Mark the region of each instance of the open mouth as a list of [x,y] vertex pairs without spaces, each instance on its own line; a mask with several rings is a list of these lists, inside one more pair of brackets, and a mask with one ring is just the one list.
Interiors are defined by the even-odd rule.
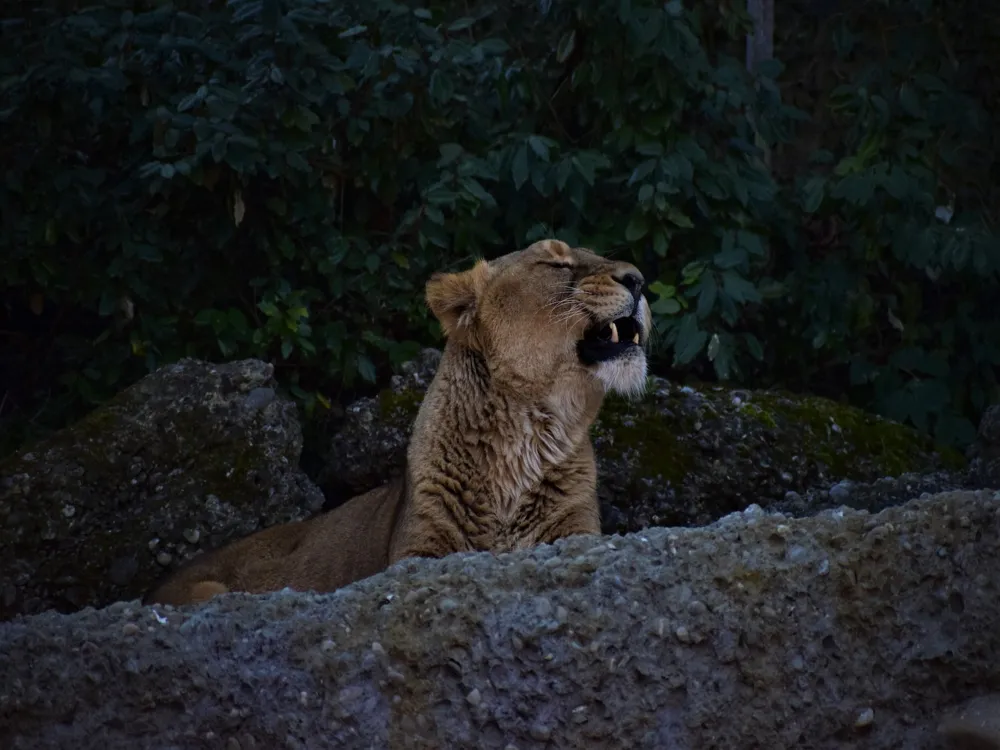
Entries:
[[642,329],[640,324],[634,318],[626,317],[593,326],[586,331],[582,340],[577,343],[578,356],[584,364],[589,365],[614,359],[625,354],[630,350],[640,346]]

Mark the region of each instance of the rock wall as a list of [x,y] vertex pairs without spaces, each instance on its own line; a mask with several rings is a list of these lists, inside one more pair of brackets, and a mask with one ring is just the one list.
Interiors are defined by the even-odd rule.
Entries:
[[[198,552],[271,525],[312,515],[325,499],[299,467],[303,439],[293,403],[277,395],[272,366],[253,360],[217,365],[187,359],[152,374],[66,430],[0,464],[0,619],[51,609],[67,612],[143,595],[156,579]],[[717,388],[690,389],[652,377],[648,396],[636,405],[609,398],[594,431],[604,532],[636,531],[654,525],[701,525],[754,502],[800,516],[839,503],[876,510],[924,492],[993,485],[954,471],[962,458],[942,452],[906,427],[819,399]],[[331,501],[377,486],[401,470],[412,420],[439,362],[439,351],[424,350],[379,398],[362,400],[346,408],[346,418],[331,441],[325,478]],[[976,465],[1000,468],[987,450]],[[924,473],[897,476],[904,469]]]
[[937,720],[949,709],[1000,684],[1000,493],[958,492],[925,497],[875,515],[848,510],[828,511],[814,518],[793,519],[752,508],[701,529],[654,529],[625,537],[580,537],[510,555],[456,555],[441,561],[414,560],[333,594],[228,595],[201,607],[177,611],[121,603],[68,615],[48,613],[0,624],[0,747],[20,750],[51,748],[461,748],[489,749],[622,748],[725,750],[741,748],[938,749]]
[[140,596],[174,563],[197,549],[212,547],[270,524],[304,518],[322,507],[324,496],[298,468],[303,440],[294,404],[276,395],[273,368],[257,359],[218,365],[186,359],[146,377],[66,430],[0,463],[0,618],[52,609],[67,611]]
[[[597,458],[603,531],[607,533],[626,533],[650,527],[702,525],[753,503],[800,516],[843,504],[875,510],[930,492],[988,486],[964,473],[965,461],[957,452],[939,449],[927,436],[888,420],[822,398],[713,385],[691,388],[651,376],[645,398],[633,403],[609,396],[592,431]],[[439,351],[426,349],[377,397],[362,399],[346,407],[344,419],[329,437],[325,465],[317,479],[329,497],[347,498],[381,484],[389,473],[401,471],[412,422],[440,360]]]

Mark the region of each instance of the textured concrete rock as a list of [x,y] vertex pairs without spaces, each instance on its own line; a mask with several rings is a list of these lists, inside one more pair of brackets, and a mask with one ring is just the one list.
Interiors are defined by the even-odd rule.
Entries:
[[475,554],[401,563],[386,572],[333,594],[227,595],[201,607],[175,611],[122,603],[68,615],[48,613],[0,624],[0,746],[14,750],[65,748],[491,748],[804,749],[926,750],[941,747],[940,718],[1000,683],[1000,494],[945,493],[872,514],[843,510],[795,520],[752,508],[701,529],[656,529],[626,537],[578,537],[525,552],[496,556]]
[[402,374],[392,377],[390,386],[378,398],[362,398],[346,407],[343,421],[330,438],[322,468],[316,480],[328,497],[339,497],[345,500],[379,486],[395,473],[401,472],[413,421],[423,397],[435,374],[441,358],[441,351],[433,349],[423,349],[415,359],[402,365]]
[[[697,389],[672,384],[661,378],[652,378],[645,398],[636,404],[609,397],[593,432],[598,461],[603,528],[606,533],[622,533],[659,525],[683,526],[704,524],[754,503],[802,514],[848,502],[830,496],[828,490],[844,480],[850,482],[849,504],[875,509],[931,491],[984,486],[957,471],[965,462],[954,452],[939,453],[929,439],[904,426],[819,398],[709,386]],[[382,484],[390,474],[401,471],[411,424],[439,361],[440,353],[426,349],[379,397],[362,399],[348,407],[342,425],[330,441],[325,470],[317,477],[328,496],[346,498]],[[903,475],[909,472],[934,473],[924,478]]]
[[141,595],[171,565],[204,546],[212,546],[270,524],[301,518],[322,506],[323,496],[297,467],[303,441],[294,405],[276,395],[272,366],[252,359],[218,366],[186,359],[151,374],[70,428],[0,463],[0,618],[52,608],[68,611]]
[[978,432],[978,437],[981,444],[993,446],[1000,446],[1000,405],[989,406],[985,411],[980,421]]
[[1000,405],[995,405],[987,408],[982,416],[978,431],[978,439],[970,448],[969,454],[970,460],[968,473],[983,486],[1000,486]]
[[944,717],[939,726],[939,732],[951,740],[954,747],[963,750],[1000,750],[1000,692],[978,696],[958,707]]

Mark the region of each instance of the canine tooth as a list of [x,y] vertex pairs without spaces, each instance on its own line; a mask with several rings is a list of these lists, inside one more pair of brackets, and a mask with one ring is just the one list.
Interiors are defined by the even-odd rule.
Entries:
[[619,335],[617,327],[614,322],[610,322],[609,326],[611,330],[611,343],[619,343]]
[[637,334],[634,334],[633,339],[632,338],[633,343],[638,345],[640,342],[640,338],[639,333],[635,333]]

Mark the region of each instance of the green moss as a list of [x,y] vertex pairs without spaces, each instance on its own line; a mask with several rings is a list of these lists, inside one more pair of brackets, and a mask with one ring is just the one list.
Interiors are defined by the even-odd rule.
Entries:
[[[659,475],[669,482],[680,483],[691,471],[705,467],[705,458],[696,441],[703,435],[719,434],[721,425],[738,428],[721,437],[734,440],[733,447],[745,461],[765,461],[792,469],[798,456],[810,464],[822,464],[831,477],[866,481],[929,468],[933,454],[937,452],[940,467],[957,471],[964,466],[964,458],[956,451],[936,446],[930,438],[913,429],[863,411],[822,398],[772,391],[754,391],[738,402],[730,389],[716,386],[695,386],[693,395],[674,388],[657,393],[653,383],[648,398],[634,403],[613,394],[606,399],[591,433],[604,457],[611,459],[629,457],[635,461],[636,476],[653,477]],[[411,389],[396,392],[387,388],[378,395],[380,416],[385,421],[407,426],[415,418],[425,394]]]
[[608,458],[617,459],[633,452],[637,457],[637,467],[641,476],[652,477],[659,475],[670,482],[680,482],[693,466],[694,457],[680,437],[693,430],[693,421],[683,417],[678,421],[667,419],[651,402],[634,403],[612,394],[605,399],[599,418],[592,430],[593,437],[602,439],[602,452]]
[[779,439],[775,448],[782,453],[802,455],[825,464],[833,475],[853,479],[874,478],[875,473],[885,476],[898,476],[903,473],[925,469],[930,453],[937,451],[944,468],[961,469],[965,460],[955,451],[936,447],[930,438],[909,427],[884,419],[856,408],[817,397],[760,391],[753,393],[751,400],[741,406],[741,413],[770,430],[779,430]]
[[[724,441],[735,453],[736,462],[725,459],[726,466],[773,466],[792,473],[797,481],[808,482],[814,466],[821,465],[828,477],[864,481],[932,468],[961,469],[965,460],[955,451],[938,447],[931,439],[915,430],[854,408],[820,398],[777,392],[754,391],[738,400],[731,389],[717,386],[702,386],[689,389],[653,389],[646,399],[635,404],[615,396],[608,396],[592,433],[602,455],[613,460],[628,457],[634,462],[636,476],[659,476],[678,485],[693,471],[711,470],[701,446],[703,439]],[[730,484],[740,481],[721,466],[719,479]]]
[[[242,439],[224,441],[218,445],[207,443],[199,454],[197,463],[193,470],[204,482],[207,489],[230,502],[253,498],[259,494],[259,488],[248,478],[254,469],[273,465],[274,461],[267,456],[267,444]],[[178,433],[184,440],[187,447],[181,449],[181,453],[189,453],[191,445],[204,441],[197,438],[198,430],[204,430],[204,425],[209,423],[208,417],[197,408],[188,412],[175,415],[173,422]],[[164,465],[177,465],[177,460],[169,459]],[[288,455],[288,459],[294,463],[297,457]]]
[[778,426],[773,414],[769,410],[762,408],[759,404],[753,403],[747,403],[745,407],[745,412],[750,415],[767,428],[774,429]]
[[404,389],[398,393],[388,388],[381,391],[378,396],[380,415],[385,420],[412,422],[416,416],[424,397],[424,392],[412,389]]

